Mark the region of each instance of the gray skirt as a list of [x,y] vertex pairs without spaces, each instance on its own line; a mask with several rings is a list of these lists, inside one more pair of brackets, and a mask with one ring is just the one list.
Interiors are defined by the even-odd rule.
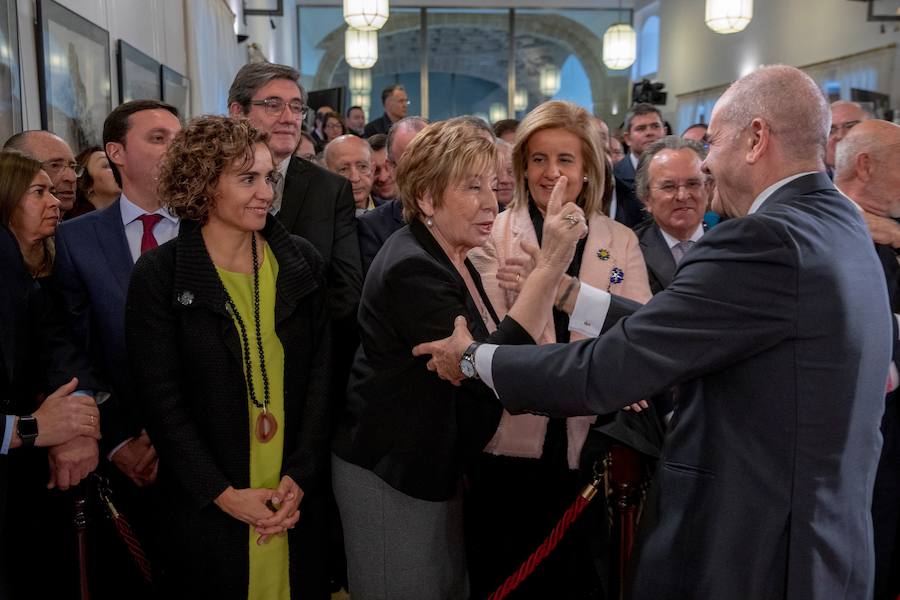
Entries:
[[371,471],[347,462],[332,454],[333,487],[342,520],[351,598],[355,600],[452,600],[468,598],[469,590],[464,548],[462,500],[459,493],[450,501],[432,502],[410,497],[392,487]]

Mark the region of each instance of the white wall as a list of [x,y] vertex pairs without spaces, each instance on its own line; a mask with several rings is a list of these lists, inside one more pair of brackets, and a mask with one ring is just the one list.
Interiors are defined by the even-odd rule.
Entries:
[[[674,114],[676,95],[727,84],[761,64],[783,63],[798,66],[804,66],[895,43],[900,44],[900,36],[893,23],[885,23],[885,33],[881,33],[882,24],[866,21],[867,3],[844,0],[755,0],[753,20],[743,32],[727,35],[716,34],[707,28],[704,22],[704,0],[663,0],[660,4],[661,31],[659,80],[665,82],[669,97],[667,115]],[[896,60],[891,95],[894,106],[900,106],[900,55]]]
[[[118,82],[116,56],[116,41],[121,39],[158,61],[189,77],[187,70],[183,8],[183,0],[58,0],[62,5],[107,30],[110,35],[110,57],[113,106],[118,105]],[[35,12],[34,0],[18,0],[19,42],[23,92],[23,124],[26,129],[37,129],[41,127],[35,30],[34,26]]]

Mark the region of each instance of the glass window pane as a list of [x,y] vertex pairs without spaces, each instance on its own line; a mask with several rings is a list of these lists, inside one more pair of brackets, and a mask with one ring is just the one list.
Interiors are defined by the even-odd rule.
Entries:
[[615,23],[628,20],[629,13],[615,10],[595,9],[550,10],[538,9],[516,9],[515,16],[516,82],[517,92],[521,99],[527,93],[527,102],[524,109],[517,111],[517,118],[521,118],[538,104],[549,99],[567,100],[578,104],[608,122],[612,130],[623,120],[628,107],[629,70],[612,71],[602,63],[602,37],[607,28]]
[[429,8],[427,13],[429,66],[429,118],[436,120],[467,114],[477,115],[490,123],[507,117],[509,11],[505,9],[467,9]]
[[381,101],[381,90],[390,85],[399,83],[405,86],[411,103],[408,114],[417,114],[420,109],[419,60],[419,32],[420,18],[418,9],[392,8],[389,20],[378,33],[378,61],[370,70],[370,90],[349,89],[349,67],[344,59],[344,33],[346,29],[342,14],[342,7],[299,7],[298,12],[298,24],[301,82],[308,91],[336,87],[346,87],[345,109],[353,104],[362,104],[366,112],[367,121],[379,117],[383,112]]

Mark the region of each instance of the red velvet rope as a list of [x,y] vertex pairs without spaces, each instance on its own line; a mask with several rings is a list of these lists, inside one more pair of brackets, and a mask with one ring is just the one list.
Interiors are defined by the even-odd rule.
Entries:
[[588,505],[590,501],[580,494],[566,511],[551,533],[544,541],[514,573],[508,577],[504,583],[490,595],[489,600],[500,600],[504,598],[514,590],[526,579],[532,574],[537,567],[556,547],[569,528]]

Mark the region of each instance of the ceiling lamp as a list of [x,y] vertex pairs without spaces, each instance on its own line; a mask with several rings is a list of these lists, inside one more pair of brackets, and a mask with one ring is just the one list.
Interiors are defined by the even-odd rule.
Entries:
[[371,69],[349,69],[348,87],[351,93],[356,94],[364,94],[368,95],[371,91],[372,87]]
[[348,26],[359,30],[370,31],[375,31],[380,29],[386,22],[389,16],[389,0],[343,0],[343,17]]
[[610,70],[621,70],[629,68],[634,62],[636,58],[636,33],[632,26],[626,23],[619,23],[613,25],[606,30],[603,37],[603,62]]
[[357,106],[361,107],[368,118],[369,115],[369,110],[371,105],[369,93],[351,93],[351,106]]
[[516,112],[521,112],[526,110],[528,105],[528,95],[527,90],[523,89],[519,89],[515,91],[514,100],[514,108]]
[[490,123],[494,123],[508,118],[507,106],[503,103],[495,102],[490,105],[489,110]]
[[705,19],[706,24],[712,31],[722,34],[736,33],[745,29],[752,19],[753,13],[753,0],[706,0]]
[[560,74],[559,69],[552,65],[546,65],[540,69],[539,76],[539,85],[541,93],[545,96],[549,97],[554,95],[560,90]]
[[349,66],[358,69],[368,69],[375,65],[378,59],[377,31],[363,31],[351,28],[348,28],[345,33],[345,60]]

